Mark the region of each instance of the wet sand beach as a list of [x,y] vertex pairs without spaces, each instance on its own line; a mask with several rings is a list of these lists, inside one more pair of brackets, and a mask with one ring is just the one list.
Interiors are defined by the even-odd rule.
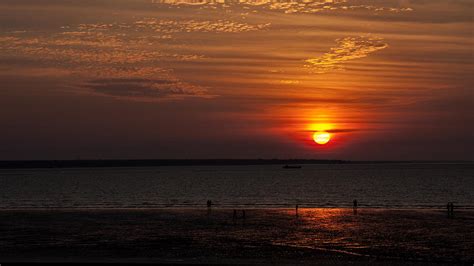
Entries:
[[240,208],[234,215],[233,209],[98,209],[0,210],[0,262],[125,262],[146,263],[150,262],[169,263],[236,263],[323,264],[346,263],[361,264],[382,262],[392,264],[429,264],[433,263],[466,264],[474,262],[474,212],[470,210],[456,210],[454,218],[449,218],[444,210],[359,209],[356,215],[351,208],[300,208],[297,215],[294,209],[245,209],[245,219]]

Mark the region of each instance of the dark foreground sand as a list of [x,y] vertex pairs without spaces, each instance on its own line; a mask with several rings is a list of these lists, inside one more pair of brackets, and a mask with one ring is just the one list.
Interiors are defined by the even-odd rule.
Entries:
[[297,217],[294,210],[282,209],[247,209],[245,220],[240,210],[233,220],[233,209],[172,209],[110,210],[0,210],[0,263],[13,262],[96,262],[225,263],[332,264],[350,264],[363,265],[371,262],[397,265],[414,264],[464,264],[471,265],[474,261],[474,211],[457,211],[454,218],[448,218],[445,212],[434,210],[398,210],[360,209],[356,216],[351,209],[300,209]]

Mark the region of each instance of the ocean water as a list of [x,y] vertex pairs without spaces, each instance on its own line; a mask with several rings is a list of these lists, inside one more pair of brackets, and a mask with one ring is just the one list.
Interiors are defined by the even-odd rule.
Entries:
[[304,165],[302,169],[282,169],[282,165],[228,166],[195,166],[132,168],[33,169],[0,170],[0,209],[58,208],[151,208],[174,207],[198,207],[205,206],[207,200],[211,200],[216,207],[229,207],[244,206],[250,208],[289,207],[299,203],[301,207],[351,207],[353,199],[357,199],[360,207],[389,208],[444,208],[447,202],[454,202],[457,207],[470,209],[474,208],[474,164],[413,164],[330,164]]

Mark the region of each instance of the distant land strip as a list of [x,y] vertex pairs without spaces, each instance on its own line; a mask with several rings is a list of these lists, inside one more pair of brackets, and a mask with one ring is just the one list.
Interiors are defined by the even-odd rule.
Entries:
[[473,161],[359,161],[337,160],[294,159],[182,159],[178,160],[172,159],[161,159],[155,160],[151,159],[149,160],[49,160],[7,161],[0,161],[0,169],[21,169],[44,168],[77,168],[110,167],[146,167],[169,166],[200,166],[246,165],[293,165],[316,164],[398,164],[402,163],[406,164],[413,163],[461,163],[470,164],[474,163]]

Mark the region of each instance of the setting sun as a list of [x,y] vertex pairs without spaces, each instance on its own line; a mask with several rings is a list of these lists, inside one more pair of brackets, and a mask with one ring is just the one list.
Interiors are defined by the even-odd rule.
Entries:
[[313,135],[313,140],[318,144],[322,145],[326,144],[330,141],[331,137],[331,135],[329,133],[325,132],[315,132]]

